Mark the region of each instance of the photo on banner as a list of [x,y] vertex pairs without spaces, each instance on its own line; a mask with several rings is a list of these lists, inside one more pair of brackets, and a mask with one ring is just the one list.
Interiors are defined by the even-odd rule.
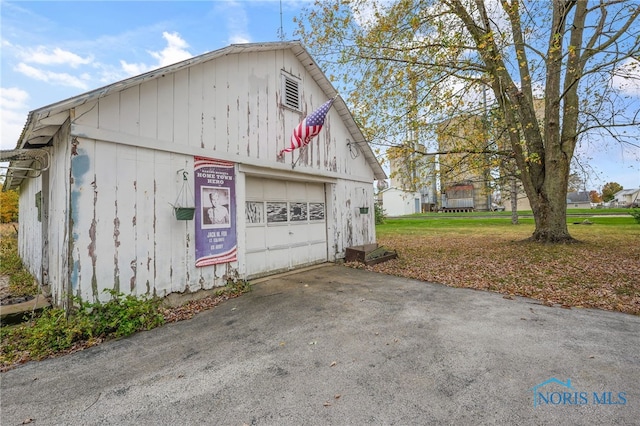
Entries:
[[237,260],[236,209],[235,163],[203,157],[194,157],[194,188],[196,208],[195,223],[196,266],[200,267],[205,266],[231,262]]

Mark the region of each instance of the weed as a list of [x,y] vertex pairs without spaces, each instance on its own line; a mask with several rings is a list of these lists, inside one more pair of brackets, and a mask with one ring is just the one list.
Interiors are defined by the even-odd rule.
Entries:
[[152,329],[163,324],[165,320],[159,310],[161,299],[144,299],[129,295],[125,295],[112,290],[104,290],[111,295],[111,299],[103,304],[99,302],[94,303],[75,301],[81,305],[75,313],[76,319],[85,320],[92,323],[91,336],[121,337],[130,335],[137,331]]
[[223,289],[225,294],[241,294],[246,293],[251,291],[251,285],[249,281],[239,279],[237,280],[230,280],[227,285]]
[[0,242],[0,274],[9,276],[9,290],[12,296],[18,297],[25,296],[34,296],[38,294],[39,290],[37,285],[32,275],[24,268],[23,263],[18,254],[17,243],[17,237],[15,233],[10,233],[3,230]]
[[138,331],[151,329],[164,324],[164,318],[159,309],[161,301],[157,299],[141,299],[107,290],[111,295],[111,300],[103,304],[98,302],[94,303],[75,301],[80,305],[68,315],[62,309],[50,308],[43,310],[40,315],[20,325],[13,327],[1,327],[0,332],[1,345],[0,352],[0,361],[5,367],[19,360],[42,359],[71,349],[76,345],[87,347],[105,339],[128,336]]

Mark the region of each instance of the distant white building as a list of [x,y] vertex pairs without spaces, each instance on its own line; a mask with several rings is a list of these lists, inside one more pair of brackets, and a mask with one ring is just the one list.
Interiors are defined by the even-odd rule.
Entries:
[[407,191],[393,187],[384,190],[381,192],[382,198],[382,206],[387,216],[399,216],[408,215],[421,212],[421,194],[418,192]]
[[630,206],[635,203],[636,204],[640,203],[640,188],[635,188],[633,189],[624,189],[614,194],[613,204],[619,207],[625,207]]

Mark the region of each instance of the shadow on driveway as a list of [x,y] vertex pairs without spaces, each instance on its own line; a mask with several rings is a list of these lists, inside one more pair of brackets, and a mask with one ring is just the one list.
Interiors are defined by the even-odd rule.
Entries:
[[1,375],[2,425],[17,425],[30,418],[35,424],[240,425],[483,424],[637,424],[640,417],[640,317],[605,311],[551,308],[521,297],[510,301],[498,294],[449,287],[333,265],[326,265],[297,273],[274,276],[257,285],[252,292],[226,302],[187,321],[172,324],[60,358],[30,363]]

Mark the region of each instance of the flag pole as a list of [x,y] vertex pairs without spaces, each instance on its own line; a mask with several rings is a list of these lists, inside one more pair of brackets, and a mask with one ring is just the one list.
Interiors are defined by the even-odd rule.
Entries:
[[307,148],[310,144],[307,144],[300,149],[298,158],[292,165],[292,169],[294,169],[298,162],[300,160],[304,150],[305,153]]

